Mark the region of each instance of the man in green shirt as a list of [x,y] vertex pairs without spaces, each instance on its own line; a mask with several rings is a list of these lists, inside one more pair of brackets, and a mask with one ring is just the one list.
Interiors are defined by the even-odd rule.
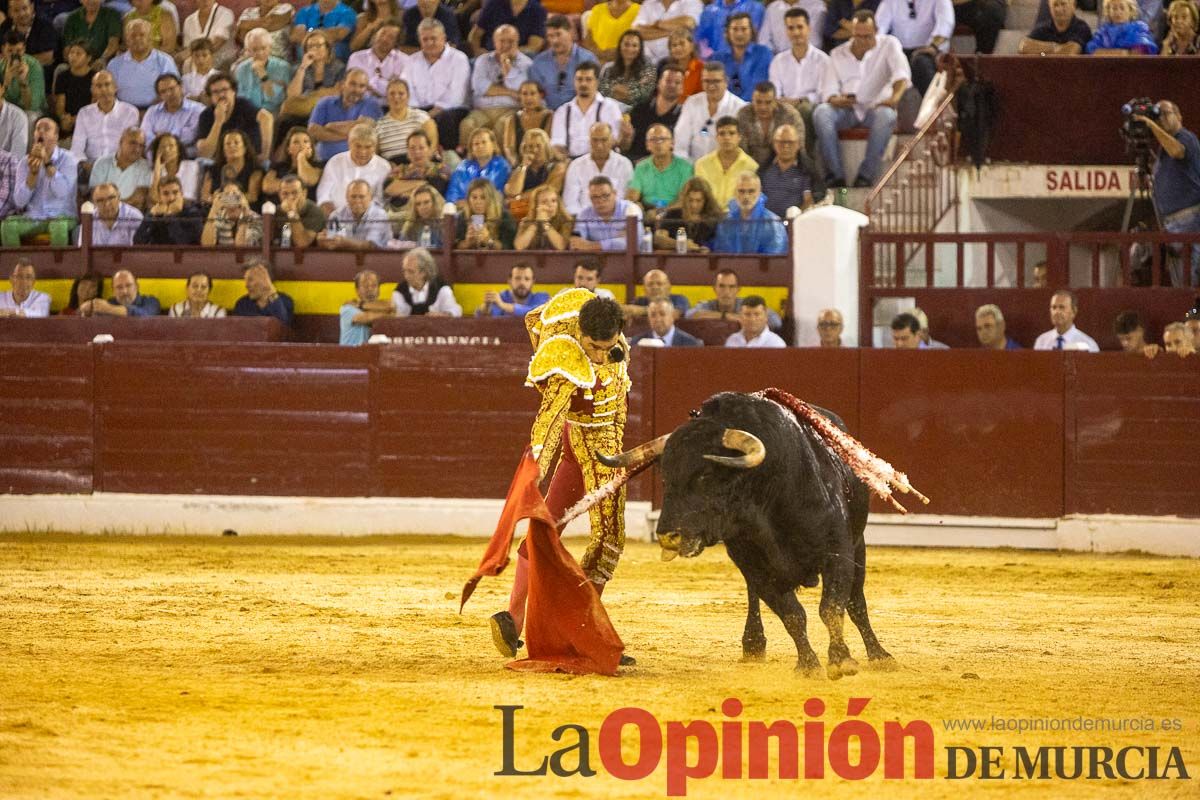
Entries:
[[5,37],[0,64],[0,83],[5,101],[22,108],[34,121],[45,113],[45,92],[43,67],[36,59],[25,54],[25,42],[21,32],[11,29]]
[[70,13],[66,19],[62,40],[67,43],[79,40],[84,42],[94,69],[103,69],[104,63],[118,52],[122,33],[122,25],[120,13],[113,9],[102,5],[102,0],[82,0],[81,7]]
[[675,201],[683,185],[693,174],[692,163],[674,155],[673,133],[666,125],[654,124],[648,129],[646,140],[650,156],[639,162],[636,166],[626,194],[628,200],[639,203],[644,207],[646,219],[650,220],[661,210]]

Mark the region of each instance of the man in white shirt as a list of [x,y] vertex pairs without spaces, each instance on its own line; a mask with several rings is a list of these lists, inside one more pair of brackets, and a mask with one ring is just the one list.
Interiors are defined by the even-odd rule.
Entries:
[[377,154],[377,137],[373,124],[361,123],[354,126],[348,134],[348,150],[333,157],[325,165],[317,190],[317,201],[326,215],[331,214],[353,181],[360,180],[367,183],[375,200],[382,202],[384,186],[393,166],[388,161]]
[[717,60],[704,63],[702,74],[702,92],[688,97],[684,103],[675,127],[675,155],[693,161],[716,149],[716,124],[718,119],[725,116],[736,117],[738,111],[746,105],[745,101],[728,91],[727,79],[724,65]]
[[873,12],[861,9],[852,16],[852,39],[831,51],[820,92],[824,100],[813,112],[813,123],[827,175],[826,184],[828,188],[846,187],[846,178],[841,160],[838,131],[852,127],[865,126],[869,128],[867,152],[852,185],[856,187],[869,187],[880,174],[884,152],[895,129],[898,103],[911,81],[911,72],[898,40],[891,36],[878,35]]
[[139,111],[130,104],[117,99],[117,86],[112,74],[107,71],[99,71],[92,78],[92,96],[95,102],[81,108],[77,116],[70,151],[90,171],[90,165],[102,157],[115,154],[118,148],[120,139],[126,129],[139,125]]
[[10,316],[29,317],[48,317],[50,310],[50,298],[48,294],[35,290],[36,275],[34,266],[28,258],[22,257],[15,262],[10,278],[11,289],[0,295],[0,317]]
[[495,133],[500,122],[512,114],[519,106],[519,88],[528,78],[532,59],[518,49],[519,34],[515,26],[506,24],[498,26],[493,35],[494,50],[490,52],[484,51],[475,61],[471,81],[475,107],[460,124],[460,141],[469,142],[474,131],[480,127],[490,127]]
[[782,338],[768,329],[768,315],[765,301],[760,295],[749,295],[742,300],[740,314],[741,329],[727,337],[725,347],[760,348],[785,348],[786,344]]
[[676,30],[693,31],[705,6],[701,0],[645,0],[641,5],[632,28],[641,33],[644,43],[644,58],[656,65],[669,58],[669,37]]
[[821,35],[827,14],[826,0],[775,0],[766,5],[762,27],[759,33],[758,42],[769,47],[775,53],[781,53],[792,47],[792,40],[787,28],[787,13],[794,10],[803,10],[806,14],[806,19],[811,29],[810,43],[819,50],[822,45]]
[[394,24],[386,24],[376,30],[371,41],[371,47],[352,53],[347,62],[347,69],[356,68],[361,69],[368,75],[368,94],[373,97],[382,104],[386,104],[388,82],[395,78],[404,78],[410,57],[395,48],[400,32],[399,26]]
[[452,287],[440,279],[435,259],[426,248],[418,247],[408,251],[402,261],[403,278],[392,295],[392,300],[397,316],[424,315],[434,317],[462,317],[462,310],[453,293]]
[[612,130],[608,124],[601,122],[592,125],[589,133],[590,141],[590,153],[573,160],[567,168],[563,189],[563,205],[567,212],[574,217],[591,204],[588,188],[592,178],[602,174],[609,178],[618,196],[623,196],[633,174],[633,165],[626,157],[613,151],[613,139]]
[[608,123],[614,138],[619,136],[622,119],[622,113],[617,102],[600,94],[598,90],[598,65],[594,62],[588,61],[577,65],[574,76],[575,97],[558,108],[553,115],[551,134],[551,143],[559,153],[570,158],[577,158],[590,152],[590,132],[593,125],[599,123]]
[[1059,290],[1051,297],[1050,315],[1053,328],[1037,337],[1033,350],[1079,350],[1091,352],[1099,352],[1099,348],[1095,340],[1075,327],[1074,322],[1078,310],[1077,299],[1071,291]]
[[876,19],[879,33],[895,36],[900,42],[906,57],[910,59],[913,84],[920,93],[924,94],[936,72],[936,60],[939,54],[948,52],[955,25],[955,12],[952,0],[881,0],[876,12]]
[[91,199],[95,207],[92,229],[91,245],[95,247],[116,246],[129,246],[133,244],[133,237],[143,219],[142,211],[122,201],[119,189],[115,183],[105,182],[94,186]]
[[459,144],[459,125],[468,112],[467,100],[470,78],[470,63],[465,54],[447,45],[445,29],[441,22],[434,18],[426,18],[417,26],[421,50],[410,57],[408,67],[411,106],[426,110],[435,121],[438,131],[439,141],[443,147],[454,148]]
[[[813,111],[821,99],[820,86],[829,62],[829,56],[818,48],[811,37],[814,28],[808,13],[804,8],[794,7],[787,10],[784,20],[788,37],[791,44],[790,49],[780,53],[772,60],[769,71],[769,78],[775,86],[781,102],[792,104],[799,112],[804,123],[805,141],[805,154],[814,155],[815,132],[812,120]],[[778,4],[784,0],[777,0],[768,10]]]

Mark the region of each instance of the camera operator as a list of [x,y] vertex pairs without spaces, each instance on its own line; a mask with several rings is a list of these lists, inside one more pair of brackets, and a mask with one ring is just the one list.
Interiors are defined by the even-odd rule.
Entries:
[[[1153,195],[1162,226],[1167,232],[1200,234],[1200,142],[1195,133],[1183,128],[1179,107],[1171,100],[1161,100],[1159,104],[1161,124],[1141,115],[1134,115],[1133,119],[1145,123],[1162,147],[1154,169]],[[1191,246],[1191,276],[1193,285],[1200,285],[1200,243]],[[1172,268],[1172,283],[1177,286],[1186,286],[1181,265]]]

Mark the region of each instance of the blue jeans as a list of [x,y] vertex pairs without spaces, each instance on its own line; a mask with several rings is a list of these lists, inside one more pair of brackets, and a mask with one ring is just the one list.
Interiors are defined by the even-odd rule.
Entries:
[[[845,180],[844,169],[841,162],[838,137],[838,130],[861,126],[853,109],[836,108],[823,102],[813,111],[813,122],[820,151],[824,161],[828,180]],[[858,176],[873,182],[878,177],[884,152],[896,127],[897,115],[895,109],[881,105],[868,111],[861,125],[869,128],[866,155],[859,169]]]
[[[1188,208],[1183,212],[1170,215],[1168,219],[1164,219],[1162,225],[1167,232],[1177,234],[1183,234],[1187,233],[1200,234],[1200,204]],[[1178,287],[1186,286],[1183,273],[1182,250],[1187,245],[1181,244],[1172,245],[1180,254],[1180,261],[1171,265],[1171,275],[1172,285]],[[1200,286],[1200,243],[1191,245],[1191,286]]]

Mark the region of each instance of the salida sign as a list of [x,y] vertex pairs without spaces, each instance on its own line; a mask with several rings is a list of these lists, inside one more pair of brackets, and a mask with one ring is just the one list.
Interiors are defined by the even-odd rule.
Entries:
[[1088,194],[1112,192],[1127,193],[1137,172],[1110,168],[1046,168],[1045,187],[1047,192],[1054,194]]

